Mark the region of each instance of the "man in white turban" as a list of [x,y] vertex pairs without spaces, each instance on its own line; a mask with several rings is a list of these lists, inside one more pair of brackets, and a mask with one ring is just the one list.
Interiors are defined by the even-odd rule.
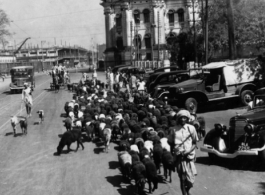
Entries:
[[176,164],[177,172],[179,176],[180,180],[182,194],[184,195],[189,194],[189,190],[192,188],[195,181],[195,176],[197,175],[197,171],[194,163],[195,159],[195,152],[196,144],[198,140],[196,129],[192,125],[188,124],[190,118],[190,114],[189,111],[185,110],[180,110],[177,114],[177,126],[174,127],[173,130],[172,134],[174,142],[174,149],[176,157]]

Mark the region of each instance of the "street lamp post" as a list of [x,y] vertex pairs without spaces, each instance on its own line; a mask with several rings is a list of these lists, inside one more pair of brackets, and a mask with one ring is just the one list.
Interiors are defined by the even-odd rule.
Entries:
[[44,71],[44,63],[43,65],[44,61],[44,57],[43,50],[43,45],[45,42],[46,41],[41,41],[41,45],[42,55],[42,71]]
[[195,18],[195,7],[194,3],[195,5],[195,0],[192,0],[192,6],[193,12],[192,10],[193,16],[193,21],[194,35],[194,62],[196,66],[197,58],[197,50],[196,46],[197,48],[196,39],[196,33]]
[[152,66],[154,62],[154,60],[153,47],[155,35],[154,37],[154,30],[156,26],[155,24],[151,24],[151,30],[152,28],[151,35],[151,48],[152,62]]

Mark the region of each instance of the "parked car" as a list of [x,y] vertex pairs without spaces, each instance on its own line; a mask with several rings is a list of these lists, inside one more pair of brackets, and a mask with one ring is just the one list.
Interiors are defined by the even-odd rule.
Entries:
[[122,67],[118,69],[119,72],[129,74],[139,75],[143,75],[145,72],[141,69],[136,67],[130,66],[125,66],[127,67]]
[[157,88],[161,88],[164,86],[170,86],[177,83],[187,80],[190,78],[188,70],[177,70],[179,71],[166,72],[159,74],[155,80],[149,84],[147,88],[148,92],[153,93],[154,93],[157,86],[160,86]]
[[130,66],[128,65],[119,65],[117,66],[116,66],[112,68],[112,72],[115,73],[121,68]]
[[147,84],[148,85],[156,79],[158,75],[168,72],[174,71],[178,70],[178,67],[176,66],[170,66],[166,67],[158,68],[156,69],[151,71],[147,71],[147,73],[144,78],[145,78],[145,80]]
[[205,105],[206,102],[221,101],[231,98],[239,98],[244,105],[247,105],[251,101],[253,97],[253,92],[259,88],[261,82],[260,78],[257,78],[255,73],[253,73],[251,68],[247,67],[246,62],[231,64],[224,62],[217,62],[215,63],[211,63],[202,67],[203,72],[207,71],[207,74],[202,74],[198,77],[192,78],[183,82],[173,85],[165,92],[160,92],[164,94],[157,95],[161,98],[165,98],[166,97],[171,104],[175,104],[178,106],[183,106],[188,110],[192,112],[196,112],[199,105]]
[[240,115],[235,116],[230,119],[229,125],[228,129],[225,125],[216,123],[213,129],[208,132],[204,140],[204,145],[201,147],[201,151],[207,152],[210,158],[214,161],[218,158],[227,158],[234,159],[240,156],[250,156],[257,157],[257,163],[260,163],[265,169],[265,88],[261,88],[255,92],[252,108],[245,113]]

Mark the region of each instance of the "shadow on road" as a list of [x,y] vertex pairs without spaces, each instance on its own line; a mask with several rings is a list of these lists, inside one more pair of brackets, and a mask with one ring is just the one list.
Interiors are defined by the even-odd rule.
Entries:
[[9,132],[4,135],[7,136],[13,135],[13,132]]
[[[22,133],[15,133],[17,134],[13,137],[20,137],[25,135]],[[13,132],[9,132],[4,135],[7,136],[14,135],[14,133]]]
[[115,161],[110,161],[109,164],[109,169],[116,169],[120,167],[119,162]]
[[93,150],[95,154],[99,154],[104,152],[104,148],[97,147],[99,148],[94,148],[94,150]]
[[118,175],[114,176],[110,176],[106,177],[106,180],[115,187],[118,188],[117,190],[120,195],[134,195],[135,189],[133,185],[131,184],[124,183],[124,179],[123,179],[122,175]]
[[240,101],[239,102],[237,98],[233,98],[235,99],[229,99],[225,101],[224,100],[221,102],[216,102],[208,103],[202,107],[199,108],[198,113],[203,113],[215,111],[222,111],[230,109],[241,108],[243,108],[246,107],[242,105]]
[[265,195],[265,182],[260,182],[258,183],[260,190],[261,188],[261,192],[258,194]]
[[63,134],[58,134],[58,137],[61,138],[62,138]]
[[65,118],[67,117],[67,114],[65,113],[61,113],[60,117]]

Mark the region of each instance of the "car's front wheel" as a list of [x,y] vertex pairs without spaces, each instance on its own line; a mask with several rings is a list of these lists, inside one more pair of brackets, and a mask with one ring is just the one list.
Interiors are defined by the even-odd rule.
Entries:
[[243,105],[247,106],[249,102],[251,102],[253,98],[253,92],[250,90],[244,90],[241,94],[241,101]]

